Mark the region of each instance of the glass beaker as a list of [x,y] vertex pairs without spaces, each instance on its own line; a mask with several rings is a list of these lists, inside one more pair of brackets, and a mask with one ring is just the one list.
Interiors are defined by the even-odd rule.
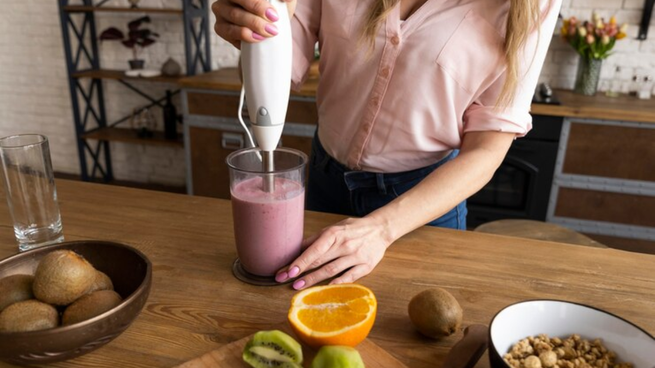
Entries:
[[[227,158],[227,163],[230,169],[230,187],[236,247],[240,263],[248,273],[258,276],[267,277],[274,276],[276,272],[300,255],[303,236],[304,219],[305,167],[307,163],[307,156],[302,152],[287,148],[277,148],[273,154],[273,171],[265,172],[262,162],[262,154],[260,148],[249,148],[233,152]],[[267,181],[274,184],[272,189],[268,190]]]

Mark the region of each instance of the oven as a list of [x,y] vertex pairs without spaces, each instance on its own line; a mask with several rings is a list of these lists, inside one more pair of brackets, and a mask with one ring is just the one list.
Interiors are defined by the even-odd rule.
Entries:
[[472,229],[483,223],[501,219],[528,219],[545,221],[548,207],[558,149],[559,138],[563,121],[562,117],[534,115],[533,120],[533,128],[526,137],[520,138],[514,141],[505,159],[488,184],[468,199],[468,209],[467,226]]

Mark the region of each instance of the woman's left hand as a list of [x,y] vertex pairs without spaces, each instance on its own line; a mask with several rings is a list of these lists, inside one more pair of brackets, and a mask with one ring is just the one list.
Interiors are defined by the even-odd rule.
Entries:
[[387,248],[393,241],[389,235],[388,227],[383,222],[371,217],[349,218],[325,229],[304,241],[303,246],[309,245],[301,255],[286,268],[278,272],[275,280],[282,282],[295,277],[309,270],[315,270],[303,276],[294,282],[293,287],[298,290],[306,288],[346,271],[343,275],[331,281],[330,284],[350,283],[370,273],[382,259]]

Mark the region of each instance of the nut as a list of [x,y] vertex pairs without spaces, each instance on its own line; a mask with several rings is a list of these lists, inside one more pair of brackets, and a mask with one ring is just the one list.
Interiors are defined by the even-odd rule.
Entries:
[[533,355],[532,355],[528,357],[527,357],[524,362],[523,364],[524,368],[542,368],[541,360],[537,357]]
[[557,362],[557,356],[555,352],[551,351],[543,351],[539,356],[539,358],[543,367],[550,368],[555,366]]
[[550,338],[545,334],[540,334],[536,336],[530,336],[514,344],[508,353],[503,356],[506,363],[513,368],[633,368],[632,363],[621,363],[617,361],[616,353],[607,349],[599,338],[592,341],[582,338],[579,334],[574,334],[565,339],[557,337]]

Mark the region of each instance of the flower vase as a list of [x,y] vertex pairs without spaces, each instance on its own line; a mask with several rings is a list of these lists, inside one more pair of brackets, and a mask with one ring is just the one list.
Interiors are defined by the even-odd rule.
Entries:
[[578,67],[574,90],[575,93],[591,96],[596,94],[598,87],[602,65],[602,59],[580,57]]

